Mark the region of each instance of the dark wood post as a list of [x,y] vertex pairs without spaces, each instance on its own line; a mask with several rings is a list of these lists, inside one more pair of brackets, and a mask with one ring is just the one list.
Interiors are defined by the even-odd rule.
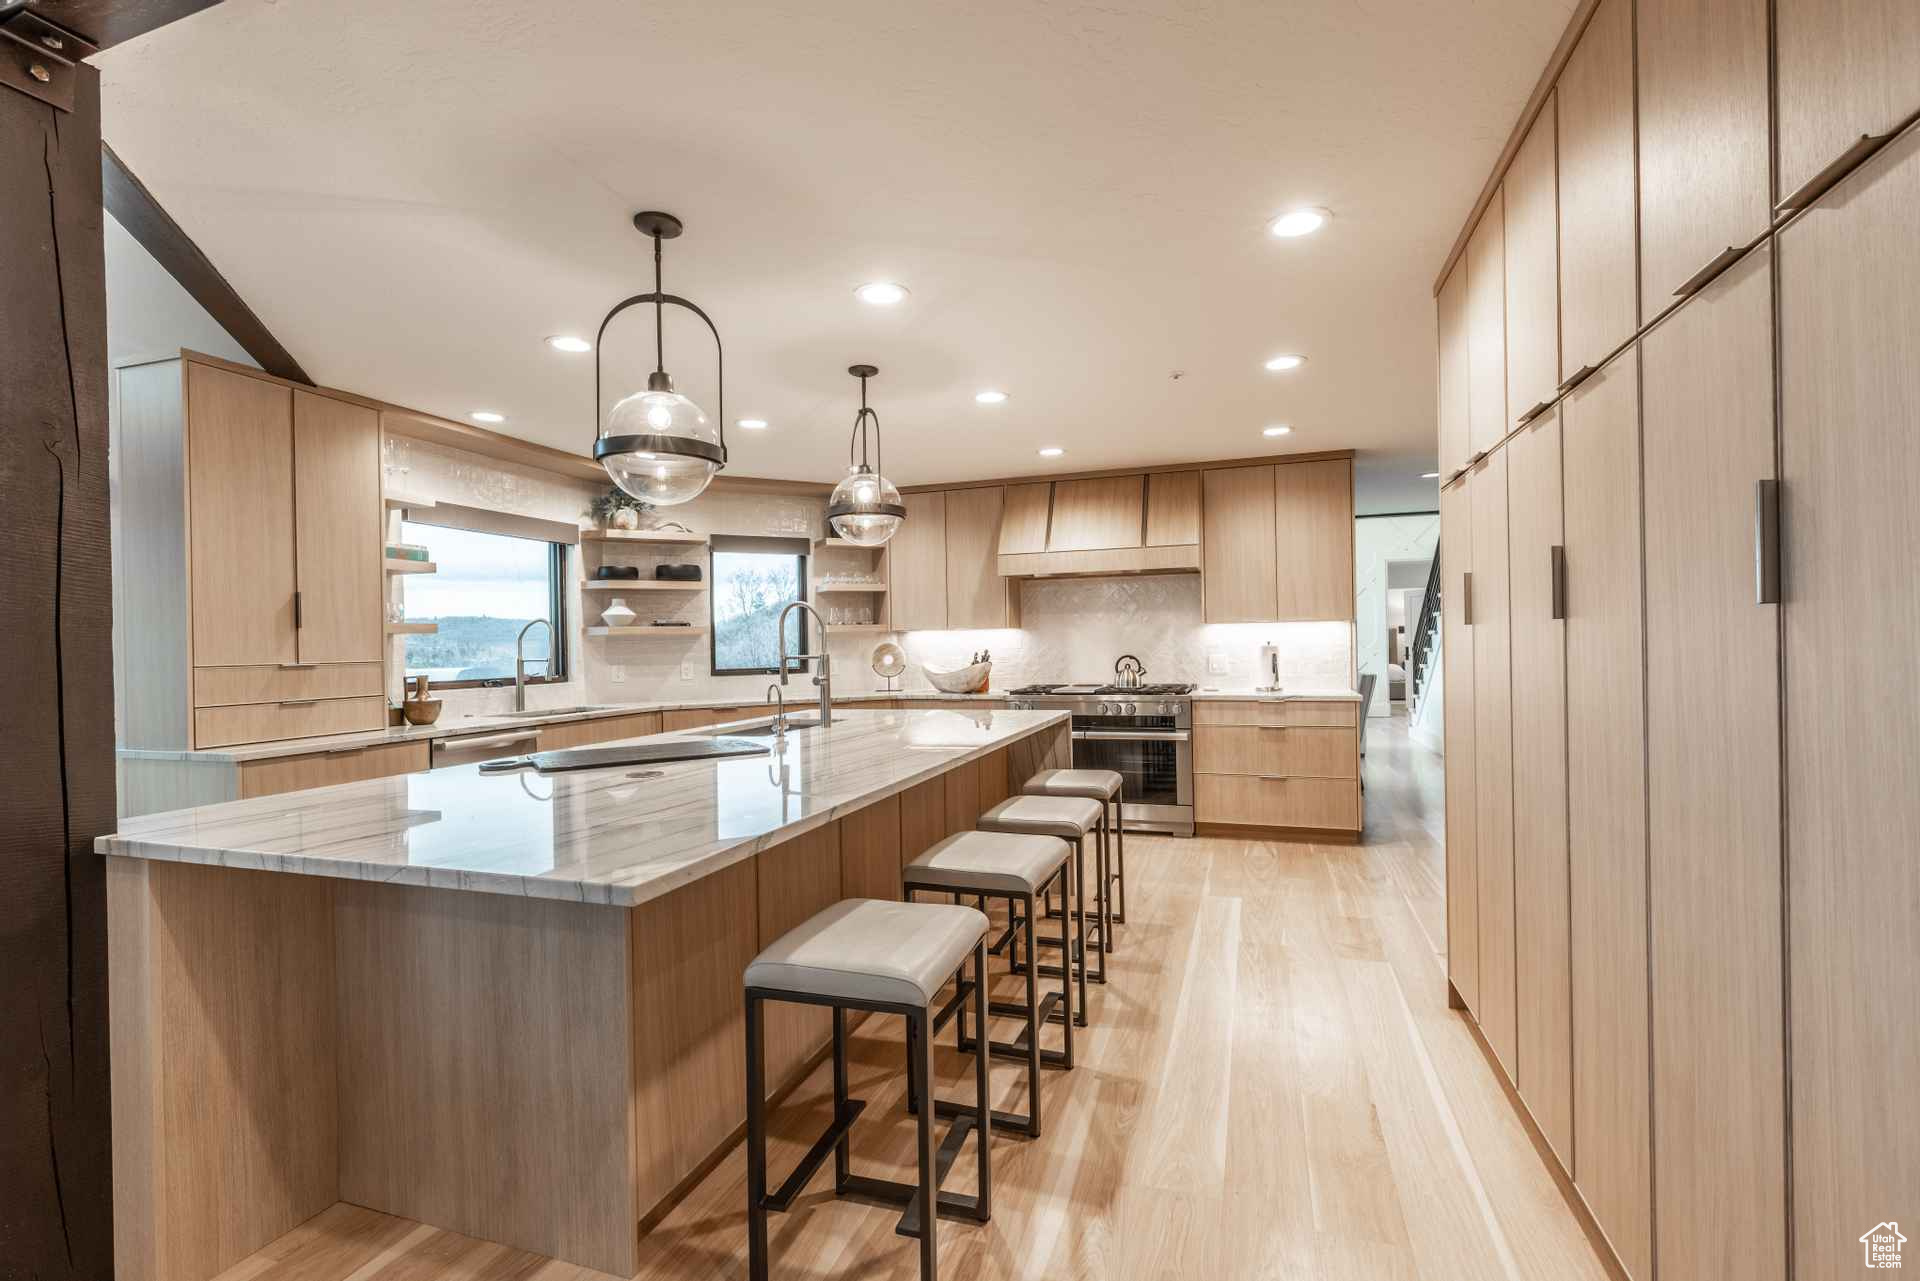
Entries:
[[0,652],[6,655],[0,750],[0,1278],[102,1278],[112,1275],[112,1246],[104,872],[90,844],[114,826],[115,804],[104,297],[98,73],[79,65],[72,109],[64,112],[10,87],[0,86],[0,417]]

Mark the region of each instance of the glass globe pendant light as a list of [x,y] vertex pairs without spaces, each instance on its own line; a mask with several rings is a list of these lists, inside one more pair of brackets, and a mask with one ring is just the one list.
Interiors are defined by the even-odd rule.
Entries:
[[[684,225],[669,214],[649,210],[634,215],[634,227],[653,239],[655,291],[625,299],[611,309],[603,320],[595,343],[596,418],[601,401],[601,340],[614,317],[635,304],[653,303],[656,315],[656,368],[648,377],[646,390],[623,397],[608,414],[603,431],[597,428],[593,456],[622,491],[658,506],[680,505],[698,496],[727,461],[724,433],[724,356],[716,326],[700,307],[683,298],[663,292],[661,284],[662,240],[679,237]],[[717,353],[719,416],[711,420],[697,404],[678,392],[664,366],[663,309],[667,303],[683,307],[700,317],[714,337]]]
[[[847,371],[861,381],[861,406],[856,416],[849,448],[849,473],[830,494],[827,516],[833,532],[849,543],[867,547],[883,545],[898,531],[906,514],[897,488],[876,469],[881,460],[880,425],[877,413],[867,405],[867,380],[879,372],[873,365],[856,364]],[[868,429],[872,434],[873,464],[868,463]],[[859,448],[859,464],[852,463],[855,441]]]

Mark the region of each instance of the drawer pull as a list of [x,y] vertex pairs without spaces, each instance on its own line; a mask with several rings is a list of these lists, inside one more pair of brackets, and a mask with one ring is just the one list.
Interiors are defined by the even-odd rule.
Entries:
[[298,707],[307,706],[315,704],[320,700],[313,698],[305,699],[279,700],[278,705],[282,707]]
[[1552,407],[1553,401],[1549,399],[1540,401],[1524,412],[1516,420],[1516,425],[1522,427]]
[[1474,621],[1473,611],[1472,576],[1471,570],[1462,573],[1462,619],[1463,625],[1471,627]]
[[1565,548],[1561,545],[1554,545],[1549,548],[1550,556],[1550,619],[1555,620],[1565,620],[1567,616]]
[[1582,365],[1559,384],[1558,390],[1563,393],[1570,391],[1585,381],[1598,370],[1596,365]]
[[1796,211],[1809,205],[1891,137],[1892,133],[1877,135],[1862,135],[1835,159],[1775,206],[1776,214]]
[[297,671],[312,670],[317,667],[317,663],[305,662],[284,662],[277,664],[280,671]]
[[1779,530],[1779,481],[1772,479],[1756,480],[1754,522],[1755,564],[1755,604],[1760,605],[1778,605],[1781,598],[1781,580]]
[[507,747],[538,738],[538,730],[527,732],[485,737],[434,740],[432,746],[434,752],[443,753],[451,751],[482,750]]
[[1687,298],[1703,288],[1743,255],[1745,250],[1737,246],[1728,246],[1701,267],[1675,290],[1673,296],[1677,298]]

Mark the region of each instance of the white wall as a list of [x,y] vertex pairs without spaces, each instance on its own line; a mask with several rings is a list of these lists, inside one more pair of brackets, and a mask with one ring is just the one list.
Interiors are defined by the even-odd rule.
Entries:
[[244,350],[109,213],[103,219],[104,263],[107,309],[109,367],[177,356],[182,347],[257,367],[257,363]]
[[1432,559],[1439,539],[1439,515],[1435,513],[1406,516],[1359,518],[1355,523],[1356,622],[1359,671],[1378,673],[1370,715],[1383,716],[1389,713],[1386,672],[1387,595],[1389,588],[1389,562]]

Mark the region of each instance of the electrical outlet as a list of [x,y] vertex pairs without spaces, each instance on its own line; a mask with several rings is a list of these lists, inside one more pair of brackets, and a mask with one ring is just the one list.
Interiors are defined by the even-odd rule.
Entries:
[[628,678],[625,665],[610,665],[609,670],[609,679],[612,684],[624,684]]
[[689,682],[696,679],[696,662],[692,656],[683,658],[680,669],[680,679],[684,682]]
[[1223,653],[1211,651],[1208,655],[1208,673],[1214,675],[1221,675],[1228,674],[1229,670],[1228,657]]

